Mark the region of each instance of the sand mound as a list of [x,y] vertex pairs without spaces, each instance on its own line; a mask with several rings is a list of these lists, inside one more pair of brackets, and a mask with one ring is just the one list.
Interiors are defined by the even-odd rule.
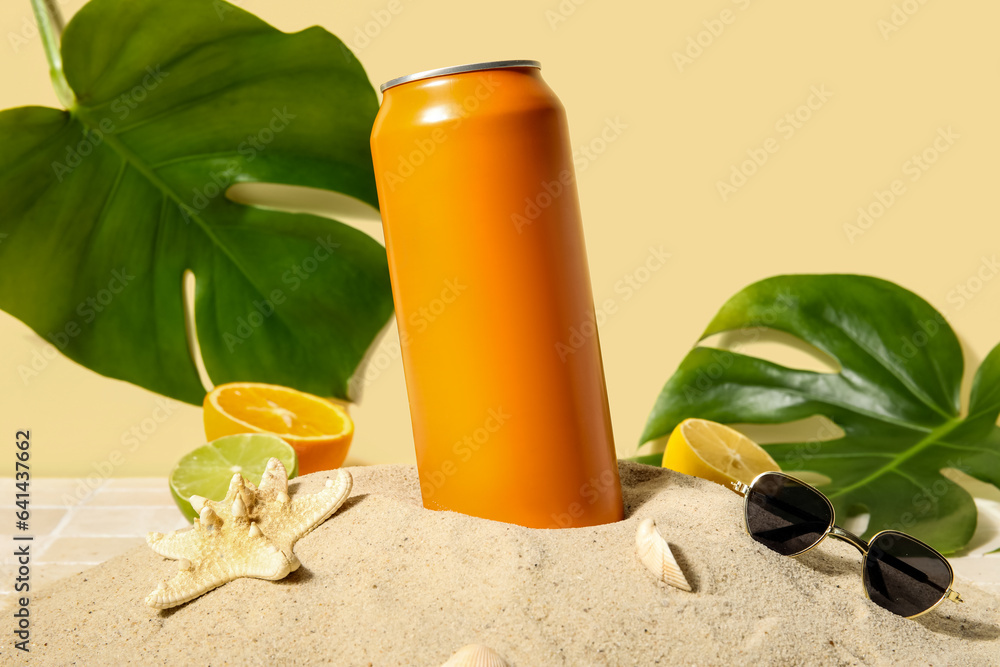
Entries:
[[[176,609],[160,612],[144,606],[143,599],[159,580],[173,574],[176,566],[144,547],[66,580],[32,600],[33,664],[229,664],[440,665],[458,648],[471,642],[490,645],[519,667],[555,665],[780,664],[880,665],[885,664],[996,664],[1000,657],[1000,600],[965,582],[956,583],[968,604],[948,604],[914,621],[896,617],[867,602],[860,585],[860,558],[849,545],[832,541],[798,559],[780,557],[751,540],[743,531],[740,499],[722,487],[664,470],[621,463],[628,519],[610,526],[559,531],[533,530],[420,507],[414,468],[406,466],[353,467],[354,493],[341,510],[295,546],[303,567],[281,582],[240,579]],[[633,539],[639,520],[653,516],[696,590],[689,594],[656,582],[635,556]],[[292,490],[317,491],[322,477],[309,476],[292,483]]]

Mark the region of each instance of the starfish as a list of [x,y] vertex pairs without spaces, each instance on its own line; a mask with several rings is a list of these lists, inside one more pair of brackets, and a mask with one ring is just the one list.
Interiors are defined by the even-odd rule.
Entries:
[[237,473],[233,476],[225,500],[215,501],[191,495],[191,504],[200,514],[193,527],[168,534],[148,533],[146,540],[150,547],[158,554],[178,561],[179,572],[170,580],[163,582],[144,599],[153,608],[164,609],[182,604],[237,578],[247,577],[278,581],[298,568],[300,563],[292,550],[295,542],[331,516],[347,498],[352,486],[352,476],[341,468],[334,479],[327,479],[323,490],[315,494],[289,497],[287,471],[278,459],[270,458],[258,488]]

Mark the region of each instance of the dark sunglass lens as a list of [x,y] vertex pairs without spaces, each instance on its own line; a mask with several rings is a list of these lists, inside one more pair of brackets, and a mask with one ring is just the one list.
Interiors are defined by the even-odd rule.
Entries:
[[795,480],[781,475],[765,474],[759,478],[748,493],[746,505],[746,525],[752,537],[769,548],[783,555],[795,555],[808,549],[820,541],[833,521],[832,509],[825,497],[813,488]]
[[870,544],[863,573],[864,585],[871,600],[880,606],[894,613],[907,617],[916,615],[928,610],[943,598],[953,581],[952,572],[944,557],[936,551],[904,534],[893,531],[877,535]]

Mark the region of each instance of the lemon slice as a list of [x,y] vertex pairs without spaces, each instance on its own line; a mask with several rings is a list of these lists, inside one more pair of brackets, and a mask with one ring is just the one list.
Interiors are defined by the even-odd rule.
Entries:
[[661,466],[686,474],[709,480],[728,487],[734,480],[749,485],[756,476],[766,471],[780,471],[780,467],[762,447],[741,433],[722,424],[702,419],[687,419],[679,424],[669,437]]
[[243,433],[271,433],[280,437],[291,445],[297,453],[300,473],[305,474],[339,467],[346,458],[354,434],[354,424],[344,408],[320,397],[286,387],[260,383],[241,382],[220,385],[207,395],[203,404],[203,413],[206,436],[210,441],[225,435]]
[[240,473],[255,485],[259,484],[268,460],[273,457],[279,459],[285,467],[290,479],[298,475],[297,458],[294,448],[279,437],[267,434],[243,434],[222,437],[195,449],[182,457],[169,476],[169,486],[174,499],[182,513],[191,521],[198,516],[188,500],[193,494],[215,501],[224,499],[234,473]]

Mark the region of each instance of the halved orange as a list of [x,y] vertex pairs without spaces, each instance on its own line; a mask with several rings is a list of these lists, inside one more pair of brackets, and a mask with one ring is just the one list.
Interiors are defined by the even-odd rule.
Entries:
[[203,413],[206,436],[210,441],[226,435],[245,433],[269,433],[279,436],[294,448],[298,457],[299,475],[336,468],[342,465],[346,457],[353,437],[354,423],[342,407],[320,397],[282,386],[259,383],[240,382],[220,385],[205,396]]

